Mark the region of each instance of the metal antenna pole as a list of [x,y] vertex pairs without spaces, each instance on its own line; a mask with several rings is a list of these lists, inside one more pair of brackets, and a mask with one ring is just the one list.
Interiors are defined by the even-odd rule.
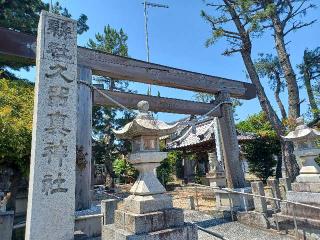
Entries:
[[[169,6],[155,3],[147,2],[147,0],[145,0],[143,4],[144,6],[144,10],[145,28],[145,36],[146,46],[147,58],[147,62],[150,62],[150,54],[149,41],[148,24],[148,9],[146,8],[150,7],[167,8],[169,8]],[[148,95],[151,95],[151,84],[149,84],[148,91]]]
[[149,43],[148,34],[149,36],[148,31],[148,19],[147,4],[146,0],[144,2],[144,9],[145,25],[145,30],[146,46],[147,58],[147,62],[150,62],[150,54]]

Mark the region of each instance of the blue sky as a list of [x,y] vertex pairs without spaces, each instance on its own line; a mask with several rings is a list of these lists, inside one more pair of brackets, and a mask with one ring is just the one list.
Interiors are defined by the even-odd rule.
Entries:
[[[226,57],[221,55],[226,46],[226,42],[222,40],[210,48],[205,48],[204,43],[210,35],[210,27],[200,16],[201,9],[205,9],[209,13],[214,13],[213,9],[207,6],[200,0],[151,0],[155,2],[169,5],[170,9],[154,8],[149,9],[149,26],[150,60],[152,62],[202,73],[224,77],[236,80],[251,82],[246,77],[244,63],[238,54],[230,57]],[[144,20],[142,0],[61,0],[61,5],[67,8],[75,19],[82,13],[88,16],[89,31],[78,37],[78,45],[85,46],[89,38],[94,38],[94,34],[103,31],[103,27],[108,24],[117,29],[122,28],[128,35],[129,56],[141,60],[146,60]],[[290,34],[287,41],[291,41],[288,47],[293,66],[300,64],[305,47],[311,49],[320,46],[319,30],[320,24],[319,21],[312,26]],[[253,39],[253,56],[257,57],[257,53],[267,53],[274,52],[273,38],[270,31],[260,39]],[[194,92],[154,86],[151,91],[155,96],[159,90],[162,97],[170,97],[194,100]],[[237,118],[241,120],[252,114],[261,110],[258,100],[254,99],[247,101],[242,101],[243,105],[237,108]],[[166,121],[172,121],[182,117],[181,115],[160,113],[159,118]],[[134,83],[130,87],[143,94],[147,92],[147,85]],[[34,82],[35,73],[32,69],[29,73],[21,70],[20,75]],[[270,91],[265,78],[264,83],[266,91],[272,102],[273,106],[276,106],[272,91]],[[313,19],[319,17],[319,8],[309,12],[306,19]],[[302,106],[303,113],[307,112],[307,100]],[[284,92],[281,96],[286,106],[287,97]],[[301,99],[306,98],[306,92],[301,90]]]

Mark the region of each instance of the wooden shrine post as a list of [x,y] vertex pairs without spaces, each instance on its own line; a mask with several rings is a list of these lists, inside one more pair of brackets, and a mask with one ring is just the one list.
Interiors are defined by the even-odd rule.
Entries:
[[[80,210],[87,209],[91,207],[91,169],[92,150],[91,152],[92,144],[92,107],[93,99],[91,87],[81,82],[78,85],[78,95],[77,116],[78,114],[77,123],[77,135],[76,142],[77,146],[76,171],[76,188],[75,192],[76,196],[75,202],[76,200],[76,210]],[[77,79],[86,83],[91,84],[92,82],[92,72],[89,68],[78,65],[77,73],[78,77]]]
[[[221,105],[221,117],[218,118],[219,128],[221,135],[222,148],[223,154],[224,164],[227,181],[227,186],[230,188],[241,188],[245,187],[245,181],[244,174],[241,167],[239,156],[240,151],[237,136],[233,114],[232,104],[225,103]],[[224,92],[220,92],[216,98],[217,102],[225,102],[229,101],[231,102],[229,93]]]

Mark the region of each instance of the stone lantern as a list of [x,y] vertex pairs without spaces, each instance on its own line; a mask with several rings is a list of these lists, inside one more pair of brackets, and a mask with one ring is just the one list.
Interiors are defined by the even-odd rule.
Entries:
[[320,169],[316,162],[315,163],[315,158],[319,156],[320,152],[320,149],[317,144],[317,140],[319,140],[320,135],[320,131],[310,128],[304,124],[304,119],[301,117],[296,120],[298,125],[294,131],[290,132],[287,136],[283,137],[286,141],[292,141],[294,144],[294,153],[297,158],[300,162],[301,167],[300,171],[300,175],[296,179],[297,182],[320,182]]
[[138,104],[139,113],[136,118],[121,129],[113,131],[117,137],[123,139],[129,139],[132,144],[132,151],[128,159],[139,172],[139,176],[130,191],[131,195],[124,200],[122,207],[114,211],[114,224],[103,225],[102,234],[102,240],[107,240],[111,239],[124,240],[132,239],[139,240],[149,240],[160,239],[173,240],[177,239],[194,240],[198,239],[196,226],[188,223],[184,223],[183,209],[173,208],[172,196],[165,194],[165,189],[154,174],[154,170],[167,155],[165,152],[160,152],[159,145],[159,137],[173,133],[177,129],[177,124],[169,125],[161,121],[154,119],[152,115],[148,113],[149,105],[147,101],[140,101]]
[[159,145],[159,137],[171,134],[176,130],[177,124],[173,125],[169,125],[161,121],[153,119],[153,116],[148,113],[149,105],[147,101],[140,101],[138,104],[139,113],[135,119],[119,130],[113,130],[116,136],[121,139],[129,139],[132,144],[132,152],[129,156],[128,160],[139,172],[139,177],[131,189],[130,192],[135,195],[148,195],[164,193],[165,189],[154,174],[154,169],[159,166],[161,161],[167,157],[167,152],[160,152]]

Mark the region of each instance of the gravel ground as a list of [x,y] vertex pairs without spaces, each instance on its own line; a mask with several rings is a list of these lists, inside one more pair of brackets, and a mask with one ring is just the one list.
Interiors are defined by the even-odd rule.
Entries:
[[[221,235],[226,239],[231,240],[272,240],[290,240],[294,239],[285,235],[280,235],[275,232],[271,231],[267,231],[255,228],[242,224],[238,222],[233,222],[226,219],[221,216],[214,217],[200,212],[187,210],[185,212],[185,221],[193,222],[208,231],[212,231]],[[211,234],[205,232],[201,230],[198,230],[199,240],[217,240],[221,238],[215,237]]]

